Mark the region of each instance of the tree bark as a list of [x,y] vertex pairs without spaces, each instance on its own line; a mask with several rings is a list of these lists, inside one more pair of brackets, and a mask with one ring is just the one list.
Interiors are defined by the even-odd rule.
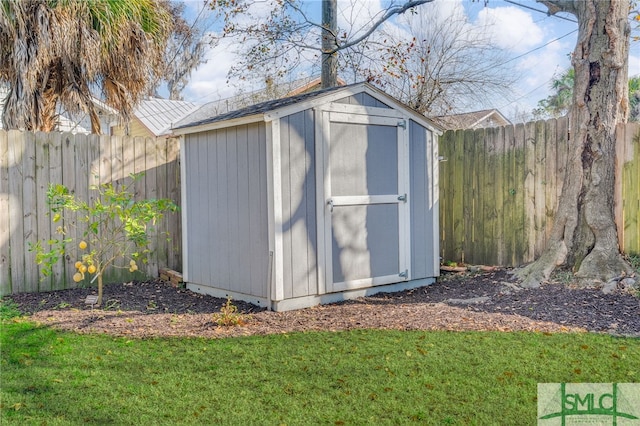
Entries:
[[95,305],[96,306],[98,307],[102,305],[103,293],[103,284],[102,273],[100,273],[100,275],[98,277],[98,298]]
[[628,103],[628,57],[629,45],[628,2],[623,0],[559,0],[542,2],[549,7],[550,14],[559,11],[571,12],[577,17],[579,28],[577,44],[571,61],[575,70],[575,83],[570,121],[571,128],[567,172],[547,248],[538,260],[517,272],[526,287],[535,287],[548,278],[556,267],[562,265],[572,268],[577,278],[586,283],[604,282],[632,271],[620,251],[614,215],[615,158],[616,148],[616,123],[626,122]]
[[338,62],[337,43],[337,0],[322,0],[322,39],[321,72],[321,88],[329,88],[338,86],[337,77]]

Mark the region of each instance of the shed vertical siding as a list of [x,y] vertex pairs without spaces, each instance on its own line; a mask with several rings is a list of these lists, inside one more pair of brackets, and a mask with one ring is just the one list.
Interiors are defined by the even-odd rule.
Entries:
[[[216,269],[209,268],[212,283],[219,288],[230,290],[230,270],[233,266],[229,253],[229,244],[233,237],[230,232],[229,221],[230,211],[228,181],[228,162],[227,135],[228,129],[214,132],[210,134],[208,143],[213,143],[216,152],[215,156],[216,162],[211,164],[210,175],[202,174],[206,180],[206,185],[210,185],[215,192],[215,199],[211,201],[215,207],[215,211],[200,210],[200,215],[206,216],[201,219],[206,226],[212,226],[215,230],[215,239],[214,244],[208,252],[210,256],[215,257]],[[217,246],[219,242],[223,242],[222,247]],[[203,269],[207,268],[206,264],[202,265]],[[207,156],[204,161],[209,161]],[[209,281],[203,281],[204,285]],[[205,196],[212,196],[210,193]]]
[[283,290],[285,299],[314,295],[318,293],[317,274],[317,251],[315,157],[315,122],[312,110],[306,110],[280,119],[280,144],[282,167],[282,183],[283,255]]
[[186,211],[189,236],[186,249],[188,275],[186,279],[189,283],[229,290],[259,297],[267,297],[268,260],[269,256],[266,213],[267,209],[266,195],[267,190],[266,167],[265,126],[260,123],[189,135],[185,142],[186,187],[188,204]]
[[[203,223],[200,219],[201,213],[203,206],[202,201],[206,202],[210,197],[199,197],[205,187],[208,178],[206,164],[206,152],[208,147],[202,134],[195,134],[187,138],[188,144],[185,144],[184,155],[184,163],[190,166],[185,170],[186,174],[185,178],[187,183],[185,194],[192,206],[185,210],[186,218],[185,222],[190,230],[197,226],[203,227]],[[185,248],[191,256],[186,256],[189,262],[185,269],[189,277],[200,283],[204,282],[202,275],[205,272],[199,263],[209,262],[208,256],[204,255],[206,242],[210,238],[212,231],[208,225],[200,232],[188,235],[188,247]]]
[[412,279],[419,279],[437,276],[439,271],[438,246],[438,207],[437,174],[438,160],[437,147],[433,133],[415,122],[410,120],[409,132],[410,178],[410,191],[411,201],[410,208],[411,248],[411,261]]

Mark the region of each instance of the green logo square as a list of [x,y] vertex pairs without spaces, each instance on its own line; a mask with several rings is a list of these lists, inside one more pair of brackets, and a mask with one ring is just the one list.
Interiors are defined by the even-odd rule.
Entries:
[[538,425],[543,426],[564,425],[608,425],[621,426],[633,425],[640,426],[640,384],[636,383],[538,383]]

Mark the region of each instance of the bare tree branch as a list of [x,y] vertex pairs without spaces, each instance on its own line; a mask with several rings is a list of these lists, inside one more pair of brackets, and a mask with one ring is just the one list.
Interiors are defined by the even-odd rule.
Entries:
[[538,0],[536,1],[544,5],[548,8],[548,12],[550,15],[554,15],[559,12],[565,12],[574,14],[576,13],[575,2],[574,0]]
[[[402,14],[432,0],[394,0],[368,24],[362,28],[357,28],[353,39],[349,39],[346,31],[337,28],[336,24],[328,25],[324,22],[314,22],[299,0],[274,0],[270,1],[244,0],[219,0],[212,3],[212,7],[224,21],[224,36],[236,37],[241,40],[242,58],[230,71],[230,75],[246,79],[248,70],[262,78],[266,75],[273,77],[281,77],[290,71],[290,64],[297,61],[292,57],[294,52],[300,56],[302,52],[312,52],[324,58],[338,54],[361,44],[380,28],[382,24],[393,16]],[[327,7],[337,9],[337,4],[332,6],[330,1],[322,1],[323,8]],[[335,56],[330,62],[339,59]]]
[[386,10],[382,17],[377,20],[367,31],[360,36],[346,43],[338,44],[336,39],[337,48],[331,51],[327,51],[322,53],[333,53],[359,44],[371,36],[371,34],[377,30],[381,25],[392,17],[396,15],[402,14],[409,10],[421,5],[424,4],[433,2],[435,0],[414,0],[412,1],[408,1],[404,4],[400,6],[392,7]]
[[[350,49],[343,63],[344,70],[354,75],[354,80],[369,80],[416,110],[427,115],[443,115],[453,112],[465,112],[480,105],[486,105],[488,99],[506,98],[510,96],[512,85],[519,75],[505,59],[506,53],[492,43],[487,28],[479,28],[470,24],[461,5],[451,10],[446,9],[449,14],[443,16],[437,3],[433,3],[433,8],[419,9],[415,14],[404,16],[400,23],[405,31],[399,32],[391,27],[387,30],[382,30],[357,48]],[[481,66],[488,63],[492,66]]]

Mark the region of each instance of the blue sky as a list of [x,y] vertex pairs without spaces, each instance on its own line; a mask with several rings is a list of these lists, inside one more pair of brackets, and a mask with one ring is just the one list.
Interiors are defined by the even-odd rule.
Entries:
[[[513,63],[514,68],[523,75],[509,99],[494,99],[491,105],[478,105],[477,109],[497,108],[509,116],[517,110],[524,111],[533,109],[539,100],[549,95],[549,86],[552,79],[570,67],[569,56],[576,44],[577,26],[572,15],[563,15],[567,20],[531,9],[546,10],[544,5],[531,0],[490,0],[486,7],[483,0],[473,2],[469,0],[434,0],[440,4],[437,8],[432,4],[424,4],[421,8],[431,8],[446,20],[446,10],[458,4],[462,5],[471,23],[480,25],[488,21],[492,22],[490,30],[496,44],[501,47]],[[200,66],[192,75],[191,81],[183,93],[186,100],[202,103],[234,95],[238,90],[238,85],[227,84],[227,71],[235,61],[234,46],[225,41],[217,48],[211,49],[207,55],[208,62]],[[208,11],[201,12],[203,0],[186,1],[190,18],[204,20],[214,33],[219,27]],[[382,0],[339,0],[339,7],[345,10],[360,8],[373,12],[380,9]],[[640,75],[640,44],[632,41],[629,65],[629,76]],[[308,10],[320,9],[320,0],[306,1]],[[387,25],[399,25],[395,20]],[[255,86],[246,90],[256,90]],[[348,23],[338,22],[342,26]]]

